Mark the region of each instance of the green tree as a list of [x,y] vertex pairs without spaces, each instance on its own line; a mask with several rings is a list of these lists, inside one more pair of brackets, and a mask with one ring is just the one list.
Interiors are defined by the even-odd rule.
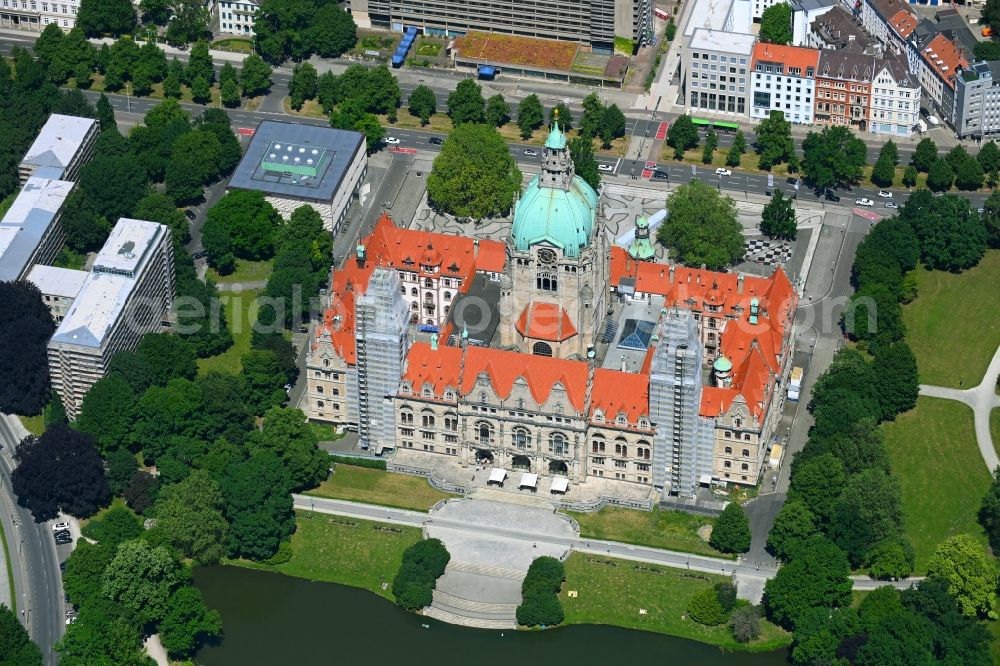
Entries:
[[674,148],[674,158],[678,160],[682,159],[686,151],[697,147],[699,140],[697,129],[689,116],[682,115],[670,125],[667,134],[667,144]]
[[720,603],[715,588],[707,588],[693,595],[687,604],[687,611],[692,620],[700,624],[708,626],[715,626],[725,623],[729,617]]
[[143,648],[142,635],[134,617],[124,610],[112,607],[110,602],[102,599],[89,606],[82,607],[76,621],[67,627],[65,635],[54,647],[59,654],[59,663],[63,666],[149,666],[150,660]]
[[794,465],[794,474],[792,475],[789,499],[800,499],[816,518],[818,523],[826,522],[832,517],[845,481],[842,462],[831,454],[824,454],[804,461],[800,464]]
[[787,45],[791,43],[793,37],[792,30],[792,11],[790,5],[779,3],[765,9],[761,16],[760,33],[761,41],[774,44]]
[[518,114],[517,123],[520,130],[520,135],[522,139],[526,140],[530,138],[535,130],[542,126],[544,119],[544,111],[538,97],[534,94],[530,94],[522,100],[518,107]]
[[455,90],[450,93],[447,100],[448,114],[456,128],[462,124],[477,123],[483,123],[485,119],[485,101],[481,92],[481,88],[474,79],[465,79],[460,81]]
[[303,412],[297,409],[274,407],[265,414],[263,429],[254,433],[251,437],[249,444],[251,451],[268,450],[273,452],[281,458],[288,472],[293,491],[299,492],[319,485],[329,474],[330,460],[329,455],[318,447],[317,437],[310,427]]
[[737,131],[732,144],[727,154],[726,163],[728,167],[740,167],[742,156],[745,152],[746,148],[745,138],[742,131]]
[[170,71],[163,82],[163,92],[164,98],[176,100],[181,97],[181,80],[177,74],[173,71]]
[[844,126],[825,127],[820,133],[809,132],[802,144],[803,152],[802,169],[805,181],[818,190],[850,186],[859,183],[865,165],[867,150],[865,143],[854,136],[850,129]]
[[8,353],[0,355],[0,376],[3,380],[0,390],[0,410],[10,414],[37,415],[50,399],[50,378],[47,364],[45,360],[47,341],[55,331],[55,324],[38,288],[30,282],[11,282],[0,282],[0,342],[7,345]]
[[994,191],[984,204],[983,212],[981,218],[986,233],[988,246],[992,248],[1000,248],[1000,193]]
[[260,560],[271,556],[277,551],[279,546],[295,529],[295,520],[288,476],[279,458],[271,452],[263,451],[255,454],[245,461],[236,462],[227,467],[220,481],[221,486],[226,502],[226,514],[230,527],[227,549],[230,557],[244,557]]
[[208,104],[211,100],[211,84],[204,78],[199,76],[191,82],[191,86],[192,100],[198,104]]
[[168,602],[168,610],[157,627],[164,647],[173,659],[190,657],[199,645],[208,639],[220,636],[222,629],[222,621],[218,611],[207,609],[201,591],[194,586],[183,586],[174,591]]
[[115,554],[115,548],[107,545],[89,543],[85,540],[80,540],[67,560],[65,569],[62,576],[65,593],[69,598],[70,602],[79,607],[86,604],[101,594],[101,579],[104,571]]
[[747,518],[741,505],[736,502],[729,502],[715,523],[709,542],[712,547],[724,553],[745,553],[750,549],[751,535]]
[[138,396],[151,385],[164,386],[172,379],[180,377],[192,380],[198,372],[194,354],[189,344],[178,336],[162,333],[148,333],[142,337],[134,352],[122,351],[114,356],[109,366],[109,372],[117,372],[128,381]]
[[997,587],[1000,576],[996,559],[989,555],[973,536],[966,534],[960,534],[949,538],[940,544],[928,563],[928,577],[941,577],[948,582],[948,591],[957,601],[963,614],[972,617],[984,617],[996,620],[998,615]]
[[738,261],[744,254],[742,228],[737,220],[735,204],[731,198],[720,195],[716,189],[699,181],[693,181],[677,188],[668,198],[666,204],[669,216],[657,232],[658,241],[670,249],[674,258],[688,265],[704,264],[713,270],[720,270]]
[[189,575],[163,546],[152,547],[144,539],[122,542],[101,577],[101,593],[111,600],[124,606],[146,621],[157,622],[166,614],[171,593],[188,579]]
[[906,342],[900,341],[892,345],[880,346],[877,351],[873,367],[873,375],[881,407],[883,420],[894,420],[896,415],[910,410],[915,407],[919,390],[919,383],[916,359]]
[[46,429],[56,425],[68,423],[68,418],[63,404],[58,394],[53,393],[51,401],[45,408],[43,412],[43,423]]
[[916,185],[918,172],[915,166],[909,165],[904,170],[902,180],[903,187],[912,187]]
[[599,135],[602,143],[602,147],[606,149],[610,148],[614,139],[625,136],[626,124],[626,118],[620,108],[615,103],[607,107],[602,115],[601,122],[599,128]]
[[244,61],[239,74],[239,81],[245,97],[256,97],[264,94],[270,89],[272,69],[257,53],[251,53]]
[[895,166],[893,162],[880,155],[873,168],[871,179],[872,183],[881,187],[891,187],[895,177]]
[[915,554],[910,544],[903,537],[890,537],[873,544],[866,554],[863,564],[868,567],[869,574],[873,579],[888,580],[898,580],[908,576],[914,571]]
[[846,552],[855,566],[860,565],[873,544],[886,538],[901,536],[903,528],[903,512],[900,486],[897,478],[881,469],[866,469],[848,479],[840,495],[838,511],[829,535]]
[[426,126],[430,118],[436,111],[436,97],[433,91],[425,85],[420,84],[416,87],[411,94],[408,101],[410,113],[420,119],[422,126]]
[[136,26],[137,20],[135,9],[131,0],[81,0],[76,19],[76,25],[89,37],[102,37],[106,35],[116,36],[132,32]]
[[263,414],[272,407],[281,404],[286,396],[283,388],[286,375],[274,352],[252,349],[241,357],[242,371],[245,388],[245,403],[258,415]]
[[173,4],[173,14],[167,26],[165,37],[172,46],[182,46],[203,39],[211,39],[212,34],[210,28],[211,17],[207,7],[198,0],[175,0]]
[[292,108],[296,110],[300,110],[306,100],[310,100],[315,98],[317,90],[317,73],[315,67],[307,62],[302,62],[295,65],[289,85],[290,103]]
[[760,607],[750,606],[735,608],[729,619],[729,627],[735,640],[741,643],[749,643],[755,640],[759,637],[761,631],[760,622]]
[[441,153],[436,157],[427,181],[427,191],[430,204],[440,211],[459,217],[483,218],[507,214],[521,186],[521,174],[502,137],[495,129],[484,125],[470,125],[455,127],[444,142]]
[[26,629],[22,626],[14,612],[5,605],[0,605],[0,663],[12,666],[42,666],[42,654],[37,645],[31,641]]
[[765,585],[764,606],[770,619],[784,628],[792,628],[806,611],[813,608],[827,608],[845,607],[850,604],[852,583],[849,577],[850,568],[846,555],[834,544],[822,536],[814,535],[801,542],[793,549],[791,557]]
[[185,73],[185,81],[192,86],[197,79],[202,78],[209,84],[215,82],[215,72],[212,58],[209,52],[208,42],[204,41],[199,41],[191,48]]
[[580,124],[579,128],[580,134],[588,134],[591,136],[598,136],[600,132],[600,128],[604,121],[604,115],[607,107],[600,99],[596,92],[592,92],[584,98],[582,102],[583,112],[580,120]]
[[928,172],[931,166],[938,158],[938,150],[934,141],[929,138],[923,138],[917,145],[910,163],[919,171],[924,172]]
[[930,634],[933,640],[934,652],[941,663],[949,663],[980,666],[988,666],[993,663],[989,648],[992,638],[985,625],[976,619],[963,615],[958,605],[948,592],[948,582],[939,578],[928,578],[917,583],[915,587],[901,591],[900,597],[903,607],[927,618],[931,624]]
[[338,58],[353,47],[357,41],[357,27],[350,12],[339,6],[332,3],[328,4],[316,3],[316,9],[309,28],[305,33],[307,43],[316,54],[324,58]]
[[[1000,149],[994,140],[990,140],[982,145],[976,157],[982,168],[983,172],[989,173],[1000,170]],[[1000,60],[998,56],[997,60]]]
[[917,190],[900,209],[900,216],[911,224],[920,242],[921,261],[930,268],[957,271],[977,265],[984,253],[989,239],[986,226],[966,198],[950,195],[935,197],[925,190]]
[[803,502],[789,499],[783,505],[776,517],[773,525],[768,535],[767,547],[775,556],[782,560],[787,559],[796,545],[816,532],[816,527],[814,517],[812,513]]
[[218,562],[225,554],[225,545],[228,534],[228,524],[223,516],[225,503],[218,483],[203,470],[194,470],[188,477],[176,484],[166,486],[160,492],[154,505],[154,512],[157,522],[157,528],[163,531],[168,542],[185,556],[193,558],[200,564],[212,564]]
[[128,440],[132,425],[131,421],[137,398],[135,390],[120,373],[111,373],[94,384],[84,397],[76,425],[78,430],[92,435],[100,451],[106,453],[122,447]]
[[489,98],[486,103],[485,116],[486,124],[496,127],[501,127],[507,124],[510,120],[510,107],[504,99],[502,95],[496,94]]
[[241,102],[241,95],[239,86],[237,82],[233,80],[228,80],[220,83],[220,96],[222,104],[228,108],[235,108],[239,106]]
[[188,133],[178,138],[174,143],[165,176],[166,194],[179,204],[197,202],[203,198],[204,187],[216,179],[218,175],[220,147],[219,141],[215,133],[199,129]]
[[105,456],[109,486],[113,495],[120,496],[128,485],[137,468],[137,462],[133,453],[126,448],[122,447],[112,451]]
[[254,261],[273,257],[275,233],[283,223],[279,214],[260,192],[234,191],[227,194],[208,211],[203,231],[203,244],[207,252],[210,265],[216,266],[227,254]]
[[887,345],[902,339],[905,334],[905,324],[902,318],[902,312],[898,298],[889,287],[877,283],[865,286],[854,293],[842,314],[842,326],[851,339],[864,341],[870,344]]
[[714,153],[718,146],[718,134],[713,130],[709,130],[703,148],[702,163],[707,165],[711,164],[714,157]]
[[983,168],[978,160],[966,154],[965,158],[961,161],[955,171],[955,186],[960,190],[969,191],[973,191],[981,188],[983,184],[984,174]]
[[767,237],[794,240],[797,234],[797,221],[791,198],[785,198],[780,189],[775,189],[771,199],[764,207],[762,211],[761,230]]
[[77,187],[84,192],[86,205],[100,216],[116,222],[120,217],[129,217],[138,201],[148,193],[146,174],[131,156],[109,156],[97,155],[81,169]]
[[114,550],[121,543],[138,538],[143,532],[142,526],[135,513],[127,508],[119,506],[114,506],[99,517],[91,521],[83,528],[84,536]]
[[599,187],[601,179],[597,161],[594,156],[593,143],[588,134],[571,139],[568,143],[576,174],[584,179],[595,190]]
[[791,136],[791,123],[784,118],[782,111],[771,111],[768,118],[762,121],[755,130],[756,138],[755,148],[759,156],[759,165],[761,169],[770,170],[773,166],[790,160],[795,153],[795,148]]
[[978,514],[979,521],[987,535],[991,547],[994,552],[1000,552],[1000,467],[993,470],[993,481],[982,501]]

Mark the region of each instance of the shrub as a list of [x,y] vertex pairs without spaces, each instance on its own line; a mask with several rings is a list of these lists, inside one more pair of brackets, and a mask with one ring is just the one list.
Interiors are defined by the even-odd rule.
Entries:
[[690,600],[687,607],[688,613],[694,621],[707,626],[716,626],[727,621],[727,613],[720,602],[717,590],[713,587],[704,590],[694,595]]
[[554,557],[545,556],[534,559],[522,584],[522,602],[518,607],[516,613],[518,624],[525,626],[552,626],[560,624],[564,618],[564,612],[557,596],[565,577],[565,570],[562,562]]
[[564,612],[558,597],[554,594],[538,594],[524,599],[515,612],[518,624],[525,626],[554,626],[560,624],[564,618]]
[[715,585],[716,594],[719,602],[725,612],[730,613],[737,606],[737,591],[736,586],[731,583],[726,582],[722,582]]
[[293,555],[293,549],[290,541],[282,541],[276,553],[264,561],[265,564],[272,566],[283,564],[289,562]]
[[392,585],[393,594],[398,604],[408,610],[415,611],[430,605],[437,578],[443,574],[451,556],[439,539],[424,539],[412,545],[404,551],[401,565]]
[[735,640],[742,643],[748,643],[756,639],[760,634],[760,608],[753,606],[748,606],[736,609],[733,613],[729,621],[729,626]]
[[387,470],[387,461],[383,459],[374,459],[354,457],[344,456],[333,454],[332,457],[337,464],[342,464],[360,467],[383,470]]

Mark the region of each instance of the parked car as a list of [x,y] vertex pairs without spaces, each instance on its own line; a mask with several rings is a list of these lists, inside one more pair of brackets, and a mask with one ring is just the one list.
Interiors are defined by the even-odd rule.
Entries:
[[190,209],[186,209],[184,212],[185,217],[189,220],[194,222],[197,218],[197,217],[196,213]]
[[397,138],[393,136],[389,136],[384,139],[384,142],[389,145],[399,145],[401,141]]
[[603,172],[612,172],[614,171],[614,167],[610,165],[604,164],[598,164],[598,169]]
[[538,156],[538,152],[532,149],[526,149],[522,152],[525,156],[534,157]]
[[429,143],[433,145],[442,145],[444,141],[443,140],[442,138],[438,137],[432,137],[429,139]]
[[69,523],[65,522],[59,522],[51,525],[53,532],[57,532],[66,531],[70,529]]
[[855,200],[855,204],[860,206],[873,207],[875,202],[867,198],[860,198]]
[[841,201],[841,197],[830,190],[827,190],[825,194],[826,199],[832,202],[837,202]]
[[889,201],[884,204],[884,208],[891,209],[898,209],[898,205],[891,201]]
[[884,198],[890,199],[893,198],[893,194],[891,192],[884,190],[879,190],[878,195],[879,197]]
[[731,176],[732,174],[731,170],[721,167],[715,170],[715,174],[719,176]]
[[660,170],[655,170],[653,173],[653,179],[668,179],[669,177],[668,173],[664,171]]

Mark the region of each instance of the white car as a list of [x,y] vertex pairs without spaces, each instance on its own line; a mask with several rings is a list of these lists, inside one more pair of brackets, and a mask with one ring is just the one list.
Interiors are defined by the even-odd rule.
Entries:
[[385,143],[391,145],[398,145],[400,144],[400,140],[398,138],[391,136],[384,138]]
[[874,202],[867,198],[860,198],[855,201],[856,205],[864,206],[869,207],[874,207]]
[[715,174],[718,176],[731,176],[732,174],[731,170],[724,168],[720,167],[715,170]]
[[614,167],[610,165],[602,164],[598,164],[598,169],[603,172],[612,172],[614,171]]
[[891,192],[883,190],[878,191],[878,196],[882,198],[886,198],[889,199],[893,198],[893,194]]
[[534,157],[538,156],[538,152],[532,149],[526,149],[522,152],[525,156]]
[[66,522],[61,522],[51,525],[53,532],[57,532],[70,529],[70,524]]

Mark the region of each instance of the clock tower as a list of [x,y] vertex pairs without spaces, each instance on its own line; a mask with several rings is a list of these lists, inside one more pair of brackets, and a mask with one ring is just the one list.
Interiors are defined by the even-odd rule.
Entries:
[[587,359],[593,348],[607,302],[607,274],[609,254],[603,219],[599,216],[599,196],[576,172],[557,118],[545,144],[541,174],[531,181],[516,205],[511,235],[507,240],[507,266],[509,278],[501,283],[500,345],[527,353],[565,358]]

